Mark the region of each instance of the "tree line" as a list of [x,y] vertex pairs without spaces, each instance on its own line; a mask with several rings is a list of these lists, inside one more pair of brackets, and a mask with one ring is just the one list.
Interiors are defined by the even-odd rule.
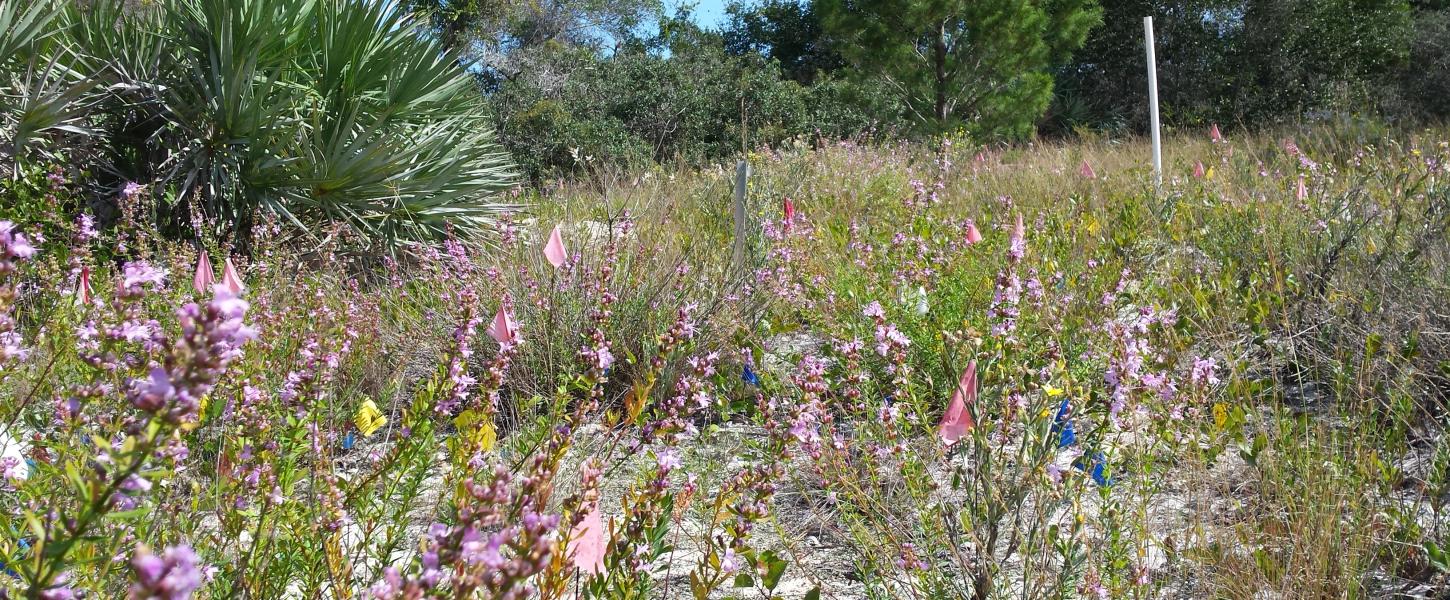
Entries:
[[1155,16],[1163,117],[1168,125],[1190,126],[1216,122],[1249,127],[1353,111],[1396,119],[1438,118],[1450,113],[1450,1],[1430,0],[740,0],[728,6],[723,26],[700,27],[687,8],[667,9],[657,0],[411,0],[406,6],[467,64],[491,106],[501,140],[531,177],[538,179],[596,168],[631,168],[652,162],[718,160],[750,149],[798,139],[816,143],[846,137],[911,138],[952,133],[983,143],[1096,131],[1131,133],[1142,129],[1147,114],[1141,16]]

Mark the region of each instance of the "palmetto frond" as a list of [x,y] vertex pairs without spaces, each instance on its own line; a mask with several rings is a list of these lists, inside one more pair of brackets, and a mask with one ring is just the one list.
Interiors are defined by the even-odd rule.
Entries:
[[[320,222],[348,223],[375,250],[383,251],[451,234],[476,243],[487,243],[494,217],[510,207],[495,200],[516,178],[507,157],[496,144],[471,75],[435,40],[417,33],[405,12],[385,2],[362,0],[165,0],[147,8],[127,8],[121,0],[105,0],[50,9],[43,18],[15,8],[15,0],[0,0],[10,21],[25,24],[20,33],[0,40],[0,47],[33,46],[48,36],[70,51],[68,61],[53,62],[45,86],[9,84],[7,89],[41,89],[31,96],[57,100],[29,111],[26,128],[11,127],[28,139],[44,128],[80,127],[80,116],[104,121],[111,131],[112,172],[154,180],[181,205],[201,210],[220,235],[245,235],[261,210],[273,211],[305,232]],[[58,86],[73,81],[92,81],[106,96],[97,110],[77,111],[92,88]]]
[[0,120],[0,127],[4,140],[4,152],[18,159],[48,132],[89,133],[84,124],[86,96],[96,84],[68,66],[62,59],[68,57],[67,49],[54,42],[60,29],[56,26],[62,13],[60,5],[52,1],[20,2],[16,0],[0,0],[0,66]]

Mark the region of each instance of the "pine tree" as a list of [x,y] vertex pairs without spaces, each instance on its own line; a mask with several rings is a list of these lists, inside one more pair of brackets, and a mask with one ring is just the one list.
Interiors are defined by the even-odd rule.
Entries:
[[1051,67],[1066,61],[1102,17],[1096,0],[816,0],[829,32],[836,37],[836,46],[862,77],[884,77],[903,97],[914,118],[928,129],[945,130],[961,125],[978,138],[1026,137],[1047,108],[1052,95]]

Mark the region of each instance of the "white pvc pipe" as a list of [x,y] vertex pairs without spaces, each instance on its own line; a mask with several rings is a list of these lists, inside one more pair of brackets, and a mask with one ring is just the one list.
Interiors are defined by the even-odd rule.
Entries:
[[1144,21],[1146,56],[1149,92],[1151,135],[1153,158],[1153,169],[1155,188],[1161,188],[1162,180],[1161,138],[1159,112],[1154,35],[1152,16],[1145,16]]
[[732,266],[737,274],[744,272],[744,260],[746,229],[746,209],[745,205],[746,197],[747,179],[749,171],[748,163],[744,160],[740,160],[737,164],[735,182],[733,213],[735,223],[734,242],[732,254]]

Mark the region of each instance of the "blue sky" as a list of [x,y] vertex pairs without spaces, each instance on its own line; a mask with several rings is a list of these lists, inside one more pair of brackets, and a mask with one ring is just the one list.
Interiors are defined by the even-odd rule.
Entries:
[[696,20],[703,26],[709,28],[717,27],[723,24],[726,16],[724,10],[728,0],[674,0],[666,3],[668,7],[672,8],[688,2],[695,4],[693,14]]

